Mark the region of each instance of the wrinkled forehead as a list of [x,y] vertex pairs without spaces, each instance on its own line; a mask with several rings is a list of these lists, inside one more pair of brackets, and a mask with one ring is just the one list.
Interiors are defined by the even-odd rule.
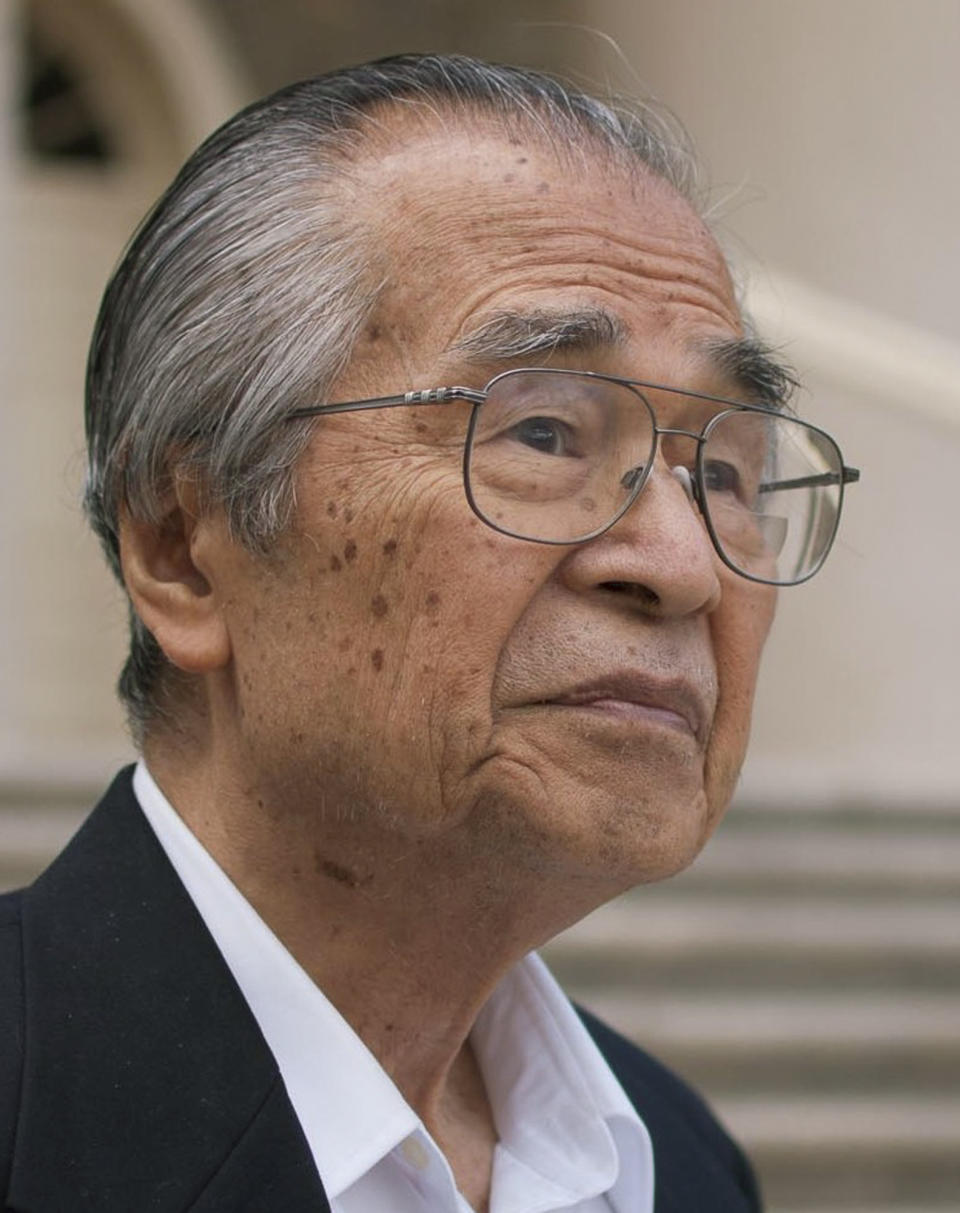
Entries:
[[[523,329],[542,329],[544,315],[571,315],[563,346],[601,347],[635,331],[653,339],[659,334],[689,342],[691,349],[702,349],[706,340],[742,337],[742,326],[729,270],[714,238],[691,204],[630,152],[613,150],[590,138],[575,148],[531,123],[456,116],[427,118],[419,114],[383,122],[372,134],[367,156],[353,165],[351,204],[380,260],[378,271],[383,286],[377,326],[408,345],[428,346],[435,358],[444,352],[479,354],[494,345],[474,339],[511,316],[510,341],[518,356],[524,352]],[[575,317],[584,313],[603,314],[611,323],[580,324]]]

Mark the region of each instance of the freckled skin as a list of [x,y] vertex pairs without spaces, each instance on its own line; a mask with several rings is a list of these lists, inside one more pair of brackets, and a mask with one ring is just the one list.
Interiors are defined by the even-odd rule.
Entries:
[[[581,547],[546,547],[494,534],[472,515],[464,499],[460,463],[467,409],[453,406],[325,416],[297,472],[297,526],[272,559],[269,579],[241,552],[224,580],[241,579],[226,616],[236,668],[252,671],[253,689],[242,694],[270,706],[265,721],[244,721],[242,745],[266,784],[289,804],[307,799],[320,781],[330,798],[385,808],[402,834],[455,837],[477,857],[510,855],[516,869],[584,878],[605,897],[641,880],[657,879],[691,862],[729,801],[744,753],[758,660],[772,615],[774,594],[731,575],[716,559],[702,524],[664,468],[652,477],[639,502],[605,537]],[[660,180],[603,170],[573,174],[532,142],[515,161],[512,182],[502,180],[503,139],[492,132],[400,139],[358,173],[357,211],[394,256],[371,332],[378,331],[376,358],[357,355],[330,395],[342,401],[462,381],[480,387],[484,378],[447,352],[461,333],[502,308],[603,305],[618,315],[631,333],[625,348],[583,358],[590,368],[707,389],[714,386],[692,342],[742,333],[729,275],[714,242],[692,210]],[[641,668],[664,678],[678,673],[697,682],[710,720],[700,741],[678,731],[641,729],[629,734],[536,706],[545,698],[618,663],[630,649]],[[281,639],[281,621],[302,619],[321,600],[331,613],[323,644],[306,628],[296,643]],[[350,661],[343,647],[347,633],[371,655],[364,667]],[[292,727],[307,734],[311,744],[287,751]],[[319,575],[337,560],[330,549],[344,553],[339,577]],[[615,582],[643,588],[633,597],[606,589]],[[256,608],[264,620],[251,634],[247,622]],[[337,484],[337,515],[329,509],[330,484]],[[394,560],[396,535],[402,536],[405,560]]]

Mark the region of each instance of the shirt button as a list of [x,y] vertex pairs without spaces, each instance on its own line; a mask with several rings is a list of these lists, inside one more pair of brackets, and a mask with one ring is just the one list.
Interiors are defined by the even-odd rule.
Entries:
[[402,1142],[400,1149],[405,1160],[418,1171],[423,1171],[428,1167],[430,1160],[429,1154],[426,1148],[416,1135],[411,1135]]

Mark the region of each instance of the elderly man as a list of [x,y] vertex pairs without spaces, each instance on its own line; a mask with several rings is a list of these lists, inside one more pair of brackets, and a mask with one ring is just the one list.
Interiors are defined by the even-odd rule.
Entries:
[[238,114],[193,156],[138,233],[108,288],[94,338],[88,376],[89,514],[131,602],[132,646],[120,684],[143,760],[116,780],[76,839],[29,891],[3,899],[5,1081],[0,1086],[0,1169],[10,1210],[333,1211],[338,1213],[743,1211],[760,1207],[748,1164],[696,1097],[647,1056],[565,1000],[533,950],[608,898],[681,869],[698,853],[727,806],[744,753],[757,668],[777,590],[819,569],[834,537],[847,470],[832,439],[781,410],[792,380],[744,330],[727,266],[691,202],[686,152],[647,115],[620,113],[537,74],[460,59],[407,56],[298,84]]

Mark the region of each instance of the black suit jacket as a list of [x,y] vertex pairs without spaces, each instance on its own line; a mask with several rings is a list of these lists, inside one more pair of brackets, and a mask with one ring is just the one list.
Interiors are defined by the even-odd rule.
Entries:
[[[225,963],[136,803],[129,769],[120,774],[71,844],[30,889],[0,898],[0,1189],[7,1210],[36,1213],[329,1213],[323,1188],[271,1052]],[[656,1156],[656,1213],[745,1213],[760,1207],[749,1165],[697,1096],[652,1058],[584,1012],[583,1019],[651,1132]]]

